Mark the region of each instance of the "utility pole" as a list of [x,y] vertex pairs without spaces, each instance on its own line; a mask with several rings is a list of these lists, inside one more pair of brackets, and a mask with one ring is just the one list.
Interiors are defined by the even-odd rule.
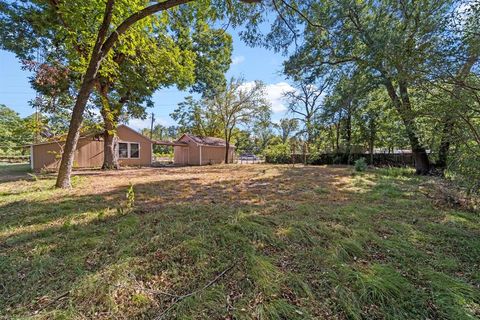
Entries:
[[150,138],[152,141],[153,134],[153,130],[155,118],[153,111],[151,114],[151,127],[150,134]]
[[[41,131],[40,124],[39,109],[38,105],[40,102],[41,96],[39,92],[37,90],[35,101],[35,107],[34,130],[33,143],[35,144],[39,142],[39,138],[40,132]],[[39,69],[41,65],[40,58],[40,49],[37,48],[36,53],[36,62]]]

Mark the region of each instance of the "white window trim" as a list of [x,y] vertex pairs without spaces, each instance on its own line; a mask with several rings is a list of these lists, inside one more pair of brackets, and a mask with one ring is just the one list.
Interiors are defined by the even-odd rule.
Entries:
[[[141,144],[140,142],[122,141],[118,141],[117,144],[117,153],[118,159],[122,160],[123,159],[132,159],[137,160],[141,158]],[[120,143],[126,143],[127,145],[127,157],[120,157],[120,153],[119,146]],[[138,150],[139,156],[137,157],[131,157],[131,144],[138,144]]]

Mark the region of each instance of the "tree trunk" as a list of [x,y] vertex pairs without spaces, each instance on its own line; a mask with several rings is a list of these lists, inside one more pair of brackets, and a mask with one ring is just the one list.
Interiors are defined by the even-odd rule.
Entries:
[[71,188],[71,183],[70,178],[74,160],[74,154],[80,134],[80,129],[83,119],[83,114],[90,95],[95,83],[95,79],[101,64],[102,56],[102,45],[107,35],[108,30],[111,21],[114,2],[113,0],[108,0],[105,9],[104,18],[100,27],[98,34],[91,56],[88,67],[85,74],[73,109],[68,133],[63,152],[56,183],[56,188]]
[[388,93],[392,101],[404,124],[408,138],[409,139],[415,161],[416,173],[420,175],[427,175],[430,171],[430,161],[425,149],[421,144],[416,132],[417,132],[414,120],[413,110],[411,108],[406,83],[399,81],[400,99],[391,81],[387,78],[385,78],[385,84]]
[[56,183],[56,187],[63,188],[67,188],[71,187],[70,179],[74,158],[74,154],[80,133],[80,129],[83,119],[83,113],[94,85],[94,81],[100,67],[101,61],[114,45],[120,36],[126,32],[133,24],[142,19],[157,12],[164,10],[192,1],[193,0],[170,0],[153,4],[139,11],[134,13],[126,19],[107,37],[112,17],[114,0],[107,0],[103,20],[98,32],[96,41],[92,51],[91,55],[73,110],[68,133],[63,152]]
[[[436,163],[436,166],[443,171],[446,169],[449,152],[452,139],[453,133],[455,126],[455,120],[450,112],[446,112],[443,121],[443,126],[441,140],[438,153],[438,159]],[[452,98],[457,99],[460,93],[461,89],[461,82],[463,82],[470,73],[473,66],[478,59],[479,55],[478,50],[474,50],[474,48],[470,48],[470,54],[468,58],[460,69],[455,79],[457,83],[456,84],[452,93]]]
[[96,73],[87,72],[78,95],[72,114],[69,129],[63,151],[62,158],[59,169],[56,184],[56,188],[71,188],[71,183],[70,178],[74,160],[74,154],[80,134],[80,129],[83,119],[83,113],[91,91],[93,88],[93,81]]
[[369,146],[370,160],[370,164],[373,165],[374,165],[374,138],[372,135],[369,140]]
[[454,127],[454,120],[451,115],[445,115],[444,120],[444,124],[439,148],[438,153],[438,158],[435,166],[442,170],[442,171],[446,169],[448,156],[451,142],[451,139]]
[[100,94],[102,106],[101,113],[103,119],[104,131],[103,135],[104,137],[104,161],[102,167],[103,170],[110,170],[119,169],[120,167],[118,160],[117,152],[116,147],[117,142],[116,129],[118,117],[118,113],[116,110],[112,110],[108,95],[109,85],[105,83],[100,81],[96,81],[96,85],[98,93]]
[[226,146],[225,159],[225,164],[228,164],[229,162],[229,150],[230,146],[229,142],[226,142]]
[[[350,111],[351,105],[349,105],[347,113],[346,126],[346,148],[347,160],[347,164],[350,164],[351,162],[351,141],[352,133],[351,118],[351,113]],[[351,102],[348,103],[351,104]]]
[[104,128],[105,126],[104,135],[104,161],[102,167],[103,170],[119,169],[120,167],[118,160],[117,147],[116,149],[117,143],[116,128],[114,122],[104,118]]
[[336,149],[336,153],[340,152],[339,151],[339,145],[340,129],[340,120],[336,125],[335,123],[336,130],[335,145]]
[[372,115],[369,117],[371,117],[368,125],[369,129],[369,139],[368,139],[370,158],[370,164],[373,165],[374,165],[374,147],[376,135],[376,117]]

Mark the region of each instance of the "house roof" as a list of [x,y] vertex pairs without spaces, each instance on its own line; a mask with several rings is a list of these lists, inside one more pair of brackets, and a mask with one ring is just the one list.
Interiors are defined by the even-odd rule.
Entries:
[[[226,145],[225,140],[220,138],[203,136],[198,136],[190,134],[186,134],[182,135],[182,137],[178,140],[180,141],[183,137],[183,136],[187,136],[198,145],[207,146],[225,147]],[[235,146],[229,146],[233,148]]]
[[[33,146],[50,144],[55,143],[61,143],[66,141],[67,135],[65,134],[66,135],[56,136],[52,137],[45,141],[26,145],[23,147],[28,147]],[[79,139],[92,138],[100,138],[103,133],[104,132],[97,131],[93,131],[93,132],[82,134],[79,138]]]
[[[66,135],[52,137],[46,141],[27,145],[28,146],[32,146],[48,144],[55,143],[65,142],[66,140],[67,135],[65,134]],[[104,131],[102,130],[93,130],[86,132],[82,132],[80,137],[78,138],[81,139],[89,138],[93,137],[96,138],[101,138],[103,135]],[[144,138],[153,143],[156,143],[148,137],[128,126],[124,124],[120,124],[116,127],[118,128],[123,127],[127,129]]]

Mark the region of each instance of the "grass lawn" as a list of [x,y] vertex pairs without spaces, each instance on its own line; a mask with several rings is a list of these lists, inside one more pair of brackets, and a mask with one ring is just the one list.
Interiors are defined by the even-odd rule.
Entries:
[[[350,167],[297,167],[265,165],[231,165],[186,168],[150,168],[112,172],[80,172],[74,176],[74,190],[55,190],[53,176],[27,176],[18,166],[0,167],[0,318],[71,319],[387,319],[476,319],[480,317],[480,214],[441,206],[428,196],[428,190],[435,185],[435,179],[415,177],[408,169],[373,170],[355,175]],[[130,182],[134,192],[128,192]]]

